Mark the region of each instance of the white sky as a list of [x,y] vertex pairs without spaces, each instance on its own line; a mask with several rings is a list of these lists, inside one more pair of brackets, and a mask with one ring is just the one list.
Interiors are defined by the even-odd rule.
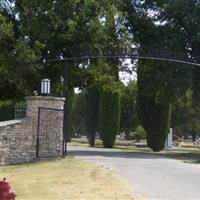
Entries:
[[[119,72],[119,77],[122,82],[126,85],[127,85],[130,80],[137,80],[137,76],[136,72],[133,72],[132,74],[125,72]],[[128,65],[126,66],[130,69],[132,68],[134,64],[131,63],[130,59],[128,59],[123,63]],[[74,89],[75,93],[79,93],[80,92],[79,88],[76,88]]]
[[137,80],[137,75],[134,71],[133,74],[130,74],[126,72],[120,72],[119,75],[120,80],[126,85],[127,85],[127,83],[131,80]]
[[131,59],[126,59],[122,64],[122,66],[126,66],[126,68],[130,70],[132,72],[131,74],[127,72],[124,71],[119,73],[119,77],[122,82],[126,85],[127,85],[127,83],[131,80],[137,80],[137,76],[136,72],[133,71],[133,69],[135,66],[135,64],[131,62]]

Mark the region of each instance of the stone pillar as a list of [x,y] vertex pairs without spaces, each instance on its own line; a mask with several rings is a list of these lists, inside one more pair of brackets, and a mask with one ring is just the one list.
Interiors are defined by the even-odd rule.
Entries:
[[[27,116],[25,119],[13,120],[4,122],[0,122],[0,164],[10,164],[27,162],[34,161],[36,157],[36,150],[39,149],[39,157],[55,157],[62,156],[63,132],[63,114],[64,100],[63,98],[47,97],[42,97],[36,96],[34,97],[27,97],[26,100],[27,108],[26,112]],[[39,143],[37,142],[38,112],[38,107],[48,108],[46,109],[41,109],[40,121],[41,123],[39,134]]]
[[26,117],[37,118],[38,116],[38,108],[41,107],[48,108],[59,109],[63,109],[64,105],[65,98],[61,98],[46,96],[34,96],[32,97],[26,97]]
[[63,98],[52,97],[46,96],[35,96],[33,97],[27,97],[26,100],[26,116],[28,119],[29,117],[32,124],[33,136],[34,143],[35,149],[37,146],[37,141],[38,119],[38,113],[39,107],[42,108],[50,108],[48,109],[41,109],[40,116],[40,122],[39,151],[39,155],[40,157],[44,156],[46,157],[57,156],[61,156],[62,152],[61,149],[62,149],[63,127],[63,112],[56,111],[50,109],[56,109],[63,110],[64,106],[64,102],[66,100]]

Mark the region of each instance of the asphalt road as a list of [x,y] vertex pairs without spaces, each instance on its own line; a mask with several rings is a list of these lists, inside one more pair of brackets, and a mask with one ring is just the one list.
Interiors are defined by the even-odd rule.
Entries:
[[144,153],[126,152],[114,149],[86,148],[83,147],[69,146],[69,154],[78,158],[89,160],[104,166],[113,170],[123,179],[128,182],[131,188],[133,193],[139,195],[144,199],[151,200],[192,200],[200,200],[200,164],[183,163],[183,161],[167,158],[152,154]]

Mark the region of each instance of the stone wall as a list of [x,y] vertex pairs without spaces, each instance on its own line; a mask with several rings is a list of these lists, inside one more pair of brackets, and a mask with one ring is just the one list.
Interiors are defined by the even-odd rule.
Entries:
[[1,164],[10,164],[14,163],[27,162],[33,160],[31,159],[35,157],[35,148],[34,150],[35,145],[35,141],[33,137],[32,132],[31,121],[28,119],[24,119],[20,120],[15,120],[4,122],[0,122],[0,154],[1,158],[0,160]]
[[[64,98],[44,97],[38,97],[30,97],[26,98],[26,118],[24,119],[7,121],[5,122],[0,122],[0,164],[10,164],[28,162],[36,160],[36,147],[39,146],[39,157],[53,157],[62,156],[62,150],[63,128],[63,114],[62,110],[64,105]],[[38,130],[38,108],[42,106],[40,113],[40,120],[39,133]],[[37,141],[37,137],[39,138],[38,143]],[[47,107],[49,109],[43,109]]]

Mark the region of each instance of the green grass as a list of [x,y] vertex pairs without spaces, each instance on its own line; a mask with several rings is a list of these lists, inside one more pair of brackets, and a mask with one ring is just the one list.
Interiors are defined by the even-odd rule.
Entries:
[[12,188],[16,191],[17,195],[17,200],[77,200],[81,199],[88,200],[118,199],[129,200],[133,199],[133,198],[127,185],[122,182],[116,177],[112,173],[112,172],[99,166],[94,165],[93,163],[75,159],[71,158],[59,160],[41,162],[37,163],[0,167],[1,171],[2,171],[1,176],[6,178],[11,181]]

